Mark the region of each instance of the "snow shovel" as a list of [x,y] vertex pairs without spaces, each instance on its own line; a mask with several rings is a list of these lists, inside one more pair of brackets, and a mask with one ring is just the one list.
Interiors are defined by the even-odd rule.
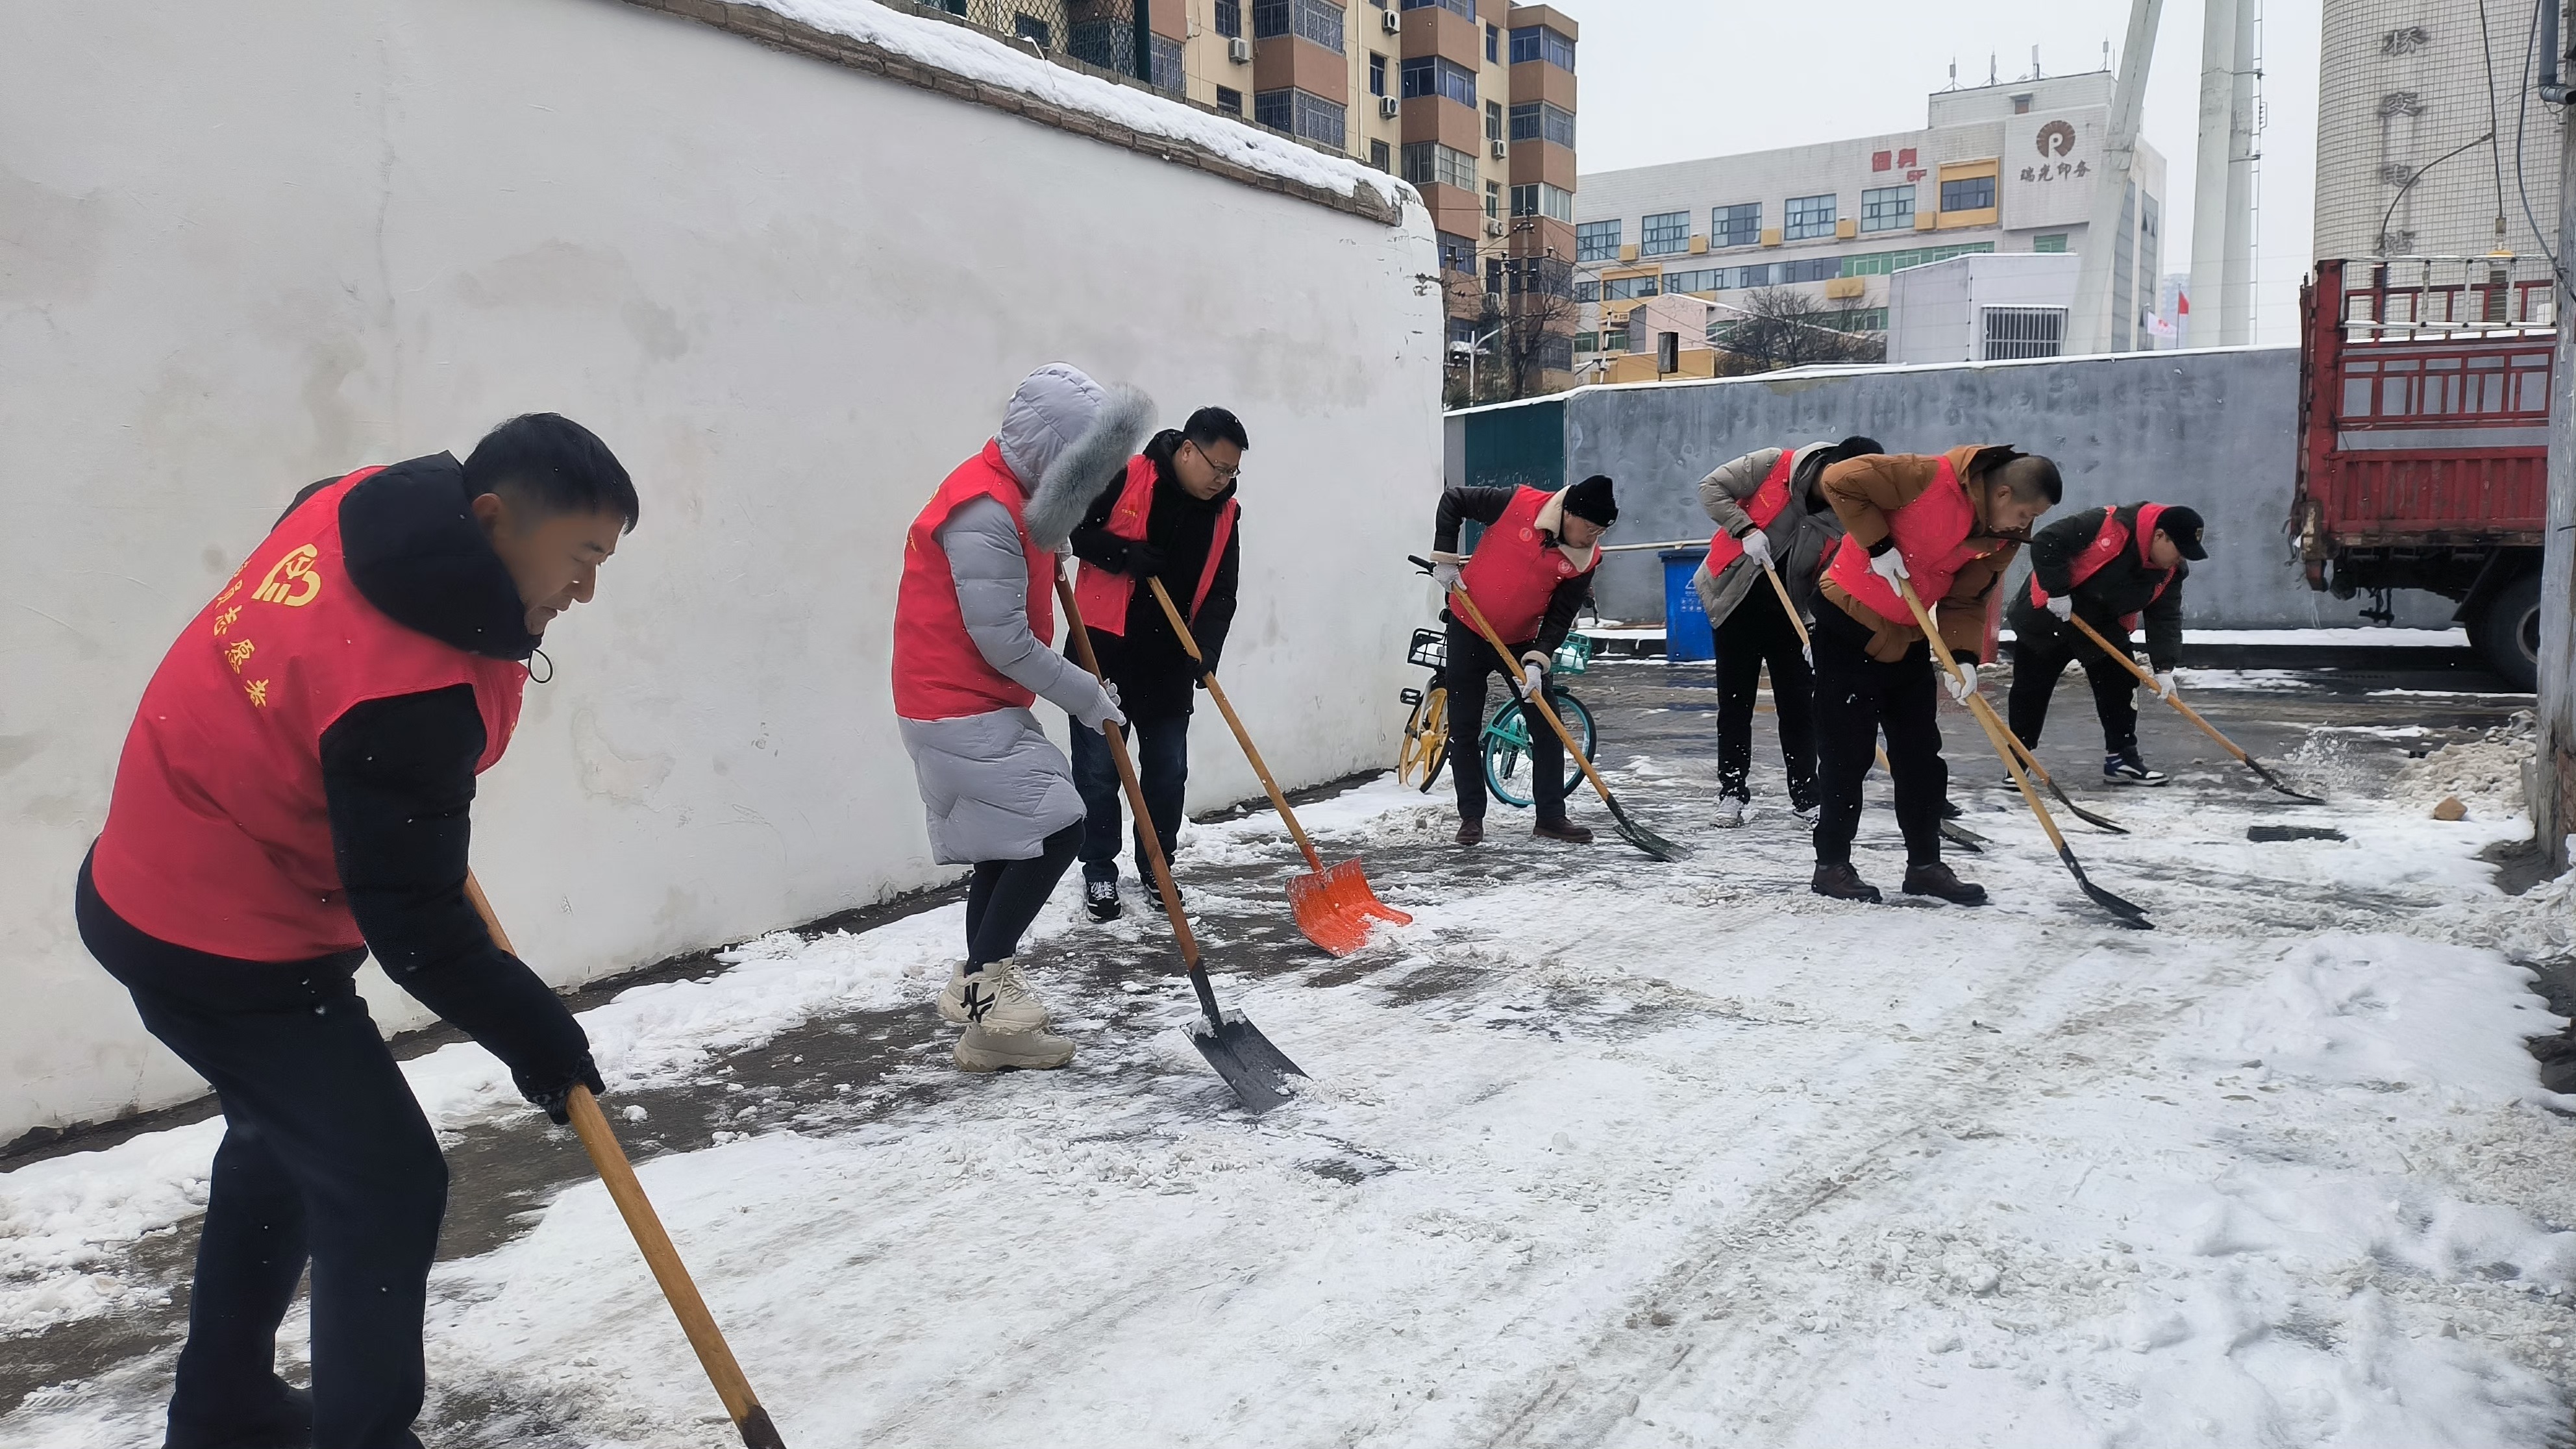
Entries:
[[[747,1449],[784,1449],[783,1440],[757,1399],[642,1188],[593,1094],[582,1084],[572,1086],[565,1106],[571,1123],[629,1229]],[[464,890],[496,945],[515,956],[515,951],[477,881],[469,871]]]
[[[1146,855],[1145,866],[1156,885],[1204,1020],[1192,1024],[1192,1039],[1200,1054],[1256,1116],[1288,1101],[1294,1092],[1287,1078],[1307,1075],[1245,1018],[1220,1009],[1178,895],[1125,741],[1115,724],[1104,722],[1101,728],[1117,768],[1129,807],[1138,825],[1137,840]],[[1102,676],[1069,579],[1059,566],[1055,582],[1078,663],[1097,677]]]
[[[1808,665],[1813,668],[1812,638],[1799,611],[1792,601],[1774,564],[1766,559],[1762,564],[1763,571],[1800,640]],[[1973,853],[1982,853],[1987,838],[1945,819],[1937,823],[1939,832],[1946,840]],[[1876,768],[1893,779],[1893,771],[1883,747],[1876,749]]]
[[2034,753],[2007,729],[2006,741],[2028,771],[2072,813],[2089,824],[2109,833],[2128,834],[2126,828],[2107,818],[2086,809],[2072,799],[2054,780],[2037,759]]
[[[1272,802],[1309,865],[1309,873],[1290,877],[1287,888],[1294,918],[1303,934],[1333,956],[1345,956],[1365,947],[1375,918],[1401,925],[1412,923],[1413,916],[1384,905],[1374,894],[1356,858],[1326,869],[1212,671],[1203,676],[1206,690],[1233,731]],[[1149,575],[1147,581],[1181,644],[1193,661],[1205,662],[1192,633],[1160,579]]]
[[[2158,695],[2248,768],[2272,790],[2306,803],[2324,804],[2323,799],[2291,789],[2271,771],[2221,732],[2196,711],[2178,698],[2164,696]],[[2081,618],[2070,614],[2067,621],[2125,667],[2151,690],[2157,689],[2154,676],[2139,666],[2127,650],[2116,647]]]
[[1540,691],[1533,691],[1519,660],[1498,637],[1462,584],[1453,595],[1466,610],[1472,625],[1501,659],[1520,693],[1525,712],[1534,711],[1557,734],[1569,756],[1576,760],[1605,803],[1622,838],[1656,860],[1669,861],[1684,858],[1689,852],[1631,821],[1589,759],[1585,756]]
[[[2090,882],[2023,769],[2023,756],[2016,748],[2017,743],[1982,695],[1971,692],[1966,700],[1970,711],[1984,730],[2063,863],[2084,893],[2123,925],[2136,929],[2153,929],[2142,908]],[[1959,666],[1942,645],[1934,621],[1906,578],[1895,581],[1925,636],[1931,652],[1953,679],[1965,682]]]

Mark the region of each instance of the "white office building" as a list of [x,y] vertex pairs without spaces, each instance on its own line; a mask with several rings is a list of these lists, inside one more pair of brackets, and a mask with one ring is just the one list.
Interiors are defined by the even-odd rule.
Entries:
[[[1925,129],[1581,176],[1575,202],[1579,299],[1587,303],[1577,344],[1595,356],[1627,351],[1626,316],[1646,296],[1681,293],[1713,300],[1723,321],[1757,288],[1790,287],[1835,310],[1835,325],[1873,334],[1887,331],[1891,273],[1909,267],[1977,253],[2082,252],[2116,77],[2106,71],[1934,93]],[[2155,345],[2148,331],[2162,269],[2163,157],[2140,141],[2112,265],[2109,347],[2123,351]]]

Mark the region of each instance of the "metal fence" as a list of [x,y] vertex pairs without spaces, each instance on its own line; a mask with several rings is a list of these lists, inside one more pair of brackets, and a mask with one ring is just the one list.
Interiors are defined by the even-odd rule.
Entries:
[[1145,0],[920,0],[926,8],[939,11],[1044,54],[1069,59],[1144,81],[1156,88],[1178,95],[1184,88],[1180,42],[1152,34]]
[[1986,360],[2046,358],[2058,357],[2063,353],[2067,308],[2036,306],[1992,306],[1981,308],[1983,355]]

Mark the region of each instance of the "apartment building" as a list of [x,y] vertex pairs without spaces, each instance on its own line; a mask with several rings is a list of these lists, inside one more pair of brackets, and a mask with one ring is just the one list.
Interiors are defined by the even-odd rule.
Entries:
[[1470,351],[1519,378],[1515,392],[1566,385],[1573,377],[1577,23],[1551,5],[1495,0],[1074,0],[928,0],[930,7],[1053,56],[1135,78],[1200,105],[1400,175],[1419,188],[1436,224],[1450,347],[1462,374]]
[[[1891,273],[1907,267],[1985,252],[2082,252],[2116,77],[2104,71],[1934,92],[1924,129],[1582,176],[1575,211],[1579,363],[1588,374],[1629,353],[1627,316],[1644,297],[1682,293],[1715,302],[1719,334],[1755,289],[1787,288],[1814,298],[1847,331],[1885,333]],[[2165,160],[2141,140],[2114,247],[2110,343],[2113,351],[2147,346],[2161,268]]]

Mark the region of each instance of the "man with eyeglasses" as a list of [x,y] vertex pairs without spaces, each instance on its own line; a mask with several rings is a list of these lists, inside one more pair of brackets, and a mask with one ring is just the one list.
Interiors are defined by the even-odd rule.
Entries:
[[[1106,492],[1070,538],[1078,560],[1076,594],[1101,670],[1119,691],[1151,824],[1167,861],[1175,854],[1184,805],[1193,694],[1217,666],[1236,608],[1240,549],[1236,487],[1248,439],[1242,423],[1227,409],[1203,406],[1178,430],[1161,430],[1129,464],[1124,485]],[[1087,909],[1094,921],[1112,921],[1122,912],[1117,861],[1123,818],[1120,783],[1106,742],[1095,731],[1075,731],[1070,761],[1088,812],[1081,848]],[[1204,661],[1192,661],[1144,580],[1158,577],[1187,621]],[[1135,822],[1140,875],[1145,820]]]

